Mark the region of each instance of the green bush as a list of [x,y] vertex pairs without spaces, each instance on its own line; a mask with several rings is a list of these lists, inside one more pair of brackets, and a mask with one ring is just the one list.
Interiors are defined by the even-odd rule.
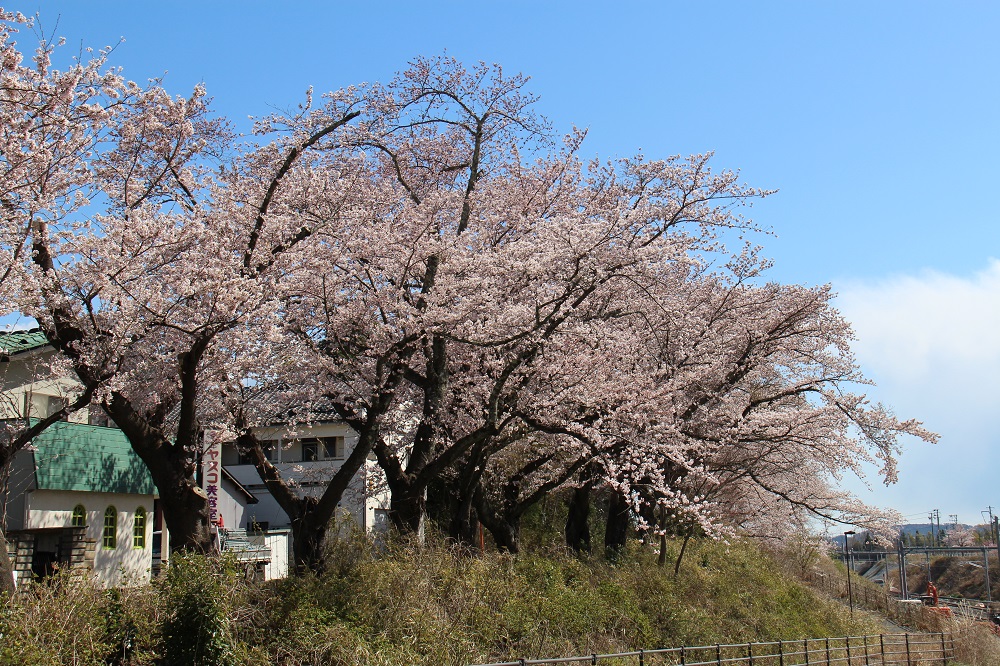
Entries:
[[234,663],[234,649],[228,612],[232,609],[233,573],[228,570],[224,561],[210,559],[200,555],[174,555],[161,587],[165,613],[160,631],[161,663],[165,666],[224,666]]

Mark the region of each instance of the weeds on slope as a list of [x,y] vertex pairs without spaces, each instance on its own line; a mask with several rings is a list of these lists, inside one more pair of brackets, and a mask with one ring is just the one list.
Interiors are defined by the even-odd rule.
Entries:
[[[223,561],[183,558],[166,578],[150,586],[105,592],[69,579],[19,596],[6,604],[1,622],[4,664],[155,665],[174,662],[296,666],[327,664],[390,666],[398,664],[441,665],[674,646],[878,633],[878,625],[865,613],[856,613],[853,621],[841,604],[796,582],[754,544],[692,543],[676,579],[671,566],[657,567],[655,555],[637,543],[614,566],[598,557],[577,557],[555,548],[514,556],[499,554],[474,555],[439,542],[420,547],[402,542],[379,547],[357,536],[333,544],[328,574],[265,583],[248,579]],[[672,543],[671,556],[679,551],[680,543]]]

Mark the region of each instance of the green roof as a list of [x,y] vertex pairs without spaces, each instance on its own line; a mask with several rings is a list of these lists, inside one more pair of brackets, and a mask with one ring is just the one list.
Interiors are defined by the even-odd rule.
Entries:
[[121,493],[154,494],[155,488],[147,467],[135,453],[125,435],[119,429],[64,422],[56,422],[31,442],[35,448],[36,481],[38,489]]
[[0,332],[0,358],[8,357],[29,350],[47,346],[49,342],[45,335],[41,330],[37,329]]

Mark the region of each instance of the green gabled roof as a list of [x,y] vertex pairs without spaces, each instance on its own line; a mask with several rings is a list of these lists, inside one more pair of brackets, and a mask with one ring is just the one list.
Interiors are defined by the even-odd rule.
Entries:
[[42,330],[36,329],[12,331],[0,332],[0,359],[5,358],[26,351],[47,346],[50,344]]
[[64,422],[56,422],[31,442],[35,448],[36,481],[38,489],[143,494],[154,494],[155,488],[147,467],[135,453],[125,435],[119,429]]

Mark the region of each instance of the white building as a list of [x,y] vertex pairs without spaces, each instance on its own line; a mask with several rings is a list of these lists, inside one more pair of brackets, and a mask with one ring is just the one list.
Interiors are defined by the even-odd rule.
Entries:
[[[264,446],[265,453],[284,478],[304,495],[321,496],[331,478],[344,463],[357,444],[358,436],[351,428],[339,422],[313,424],[306,429],[294,430],[282,425],[263,429],[255,433]],[[257,498],[257,503],[244,508],[242,515],[224,516],[225,526],[233,525],[250,531],[261,528],[270,530],[291,528],[289,518],[267,490],[250,459],[241,456],[233,444],[225,444],[222,451],[223,466],[239,483]],[[365,531],[382,531],[387,527],[388,494],[382,489],[381,473],[373,456],[369,456],[362,468],[356,473],[340,504],[341,513],[349,516]]]
[[54,424],[16,455],[11,466],[7,493],[5,530],[8,540],[16,546],[15,572],[19,580],[31,575],[41,577],[65,568],[89,573],[103,586],[148,583],[153,566],[154,541],[159,542],[161,518],[157,509],[154,485],[146,467],[134,453],[124,435],[116,429],[84,424],[63,422]]

